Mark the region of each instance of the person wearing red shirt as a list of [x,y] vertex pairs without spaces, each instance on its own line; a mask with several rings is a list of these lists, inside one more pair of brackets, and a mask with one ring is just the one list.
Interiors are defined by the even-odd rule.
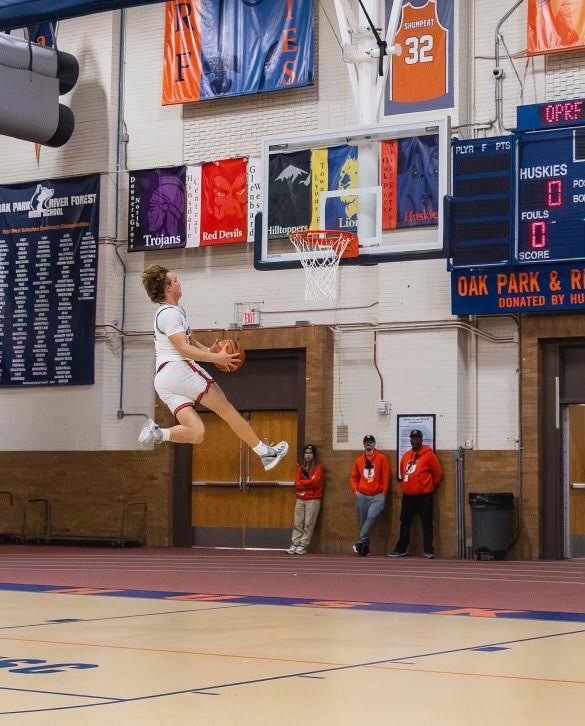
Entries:
[[389,558],[406,556],[409,544],[411,524],[416,514],[420,514],[423,530],[423,545],[424,557],[428,559],[434,559],[433,538],[433,513],[434,493],[443,479],[443,471],[438,458],[430,446],[423,445],[423,435],[420,430],[415,429],[410,432],[411,449],[402,456],[400,464],[401,488],[403,492],[400,520],[400,535],[394,551],[388,554]]
[[304,555],[310,543],[320,509],[324,482],[324,471],[322,465],[317,463],[317,448],[312,444],[308,444],[304,446],[303,465],[298,465],[295,476],[296,500],[294,520],[294,526],[292,534],[292,543],[287,552],[291,554]]
[[354,493],[360,530],[358,542],[353,546],[353,552],[361,556],[367,556],[369,552],[369,536],[376,519],[384,509],[386,496],[390,487],[391,478],[389,461],[386,455],[376,450],[376,443],[374,435],[366,435],[363,440],[365,452],[356,459],[351,476],[351,486]]

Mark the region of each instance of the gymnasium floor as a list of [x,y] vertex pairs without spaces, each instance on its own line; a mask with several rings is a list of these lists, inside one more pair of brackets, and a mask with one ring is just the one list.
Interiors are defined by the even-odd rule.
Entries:
[[585,561],[491,563],[329,556],[290,556],[280,552],[243,552],[200,550],[90,550],[2,546],[0,550],[1,654],[0,658],[1,724],[158,724],[255,724],[355,724],[360,723],[424,725],[583,724],[585,689]]

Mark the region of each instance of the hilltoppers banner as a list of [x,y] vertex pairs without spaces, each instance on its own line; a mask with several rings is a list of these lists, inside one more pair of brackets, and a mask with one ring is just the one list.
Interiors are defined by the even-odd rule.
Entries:
[[203,100],[295,88],[312,84],[314,80],[314,0],[173,0],[166,3],[166,15],[163,90],[163,105],[195,102]]
[[253,240],[255,215],[261,207],[260,163],[258,159],[240,158],[217,161],[195,166],[154,169],[129,172],[129,251],[153,251],[165,249],[246,243]]

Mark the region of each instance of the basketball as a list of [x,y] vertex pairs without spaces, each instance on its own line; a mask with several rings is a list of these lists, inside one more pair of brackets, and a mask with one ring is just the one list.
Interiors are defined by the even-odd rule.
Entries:
[[234,367],[230,367],[216,364],[216,367],[223,372],[228,373],[232,373],[240,369],[245,360],[245,352],[237,340],[228,339],[218,341],[210,348],[211,352],[218,352],[223,349],[226,349],[228,353],[239,353],[238,358],[234,359],[233,364]]

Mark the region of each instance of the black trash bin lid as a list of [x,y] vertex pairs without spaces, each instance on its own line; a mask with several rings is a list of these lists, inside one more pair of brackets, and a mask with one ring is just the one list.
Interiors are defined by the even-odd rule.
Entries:
[[502,510],[513,509],[514,503],[514,494],[510,492],[491,492],[489,493],[469,493],[469,503],[473,508],[484,509],[495,509]]

